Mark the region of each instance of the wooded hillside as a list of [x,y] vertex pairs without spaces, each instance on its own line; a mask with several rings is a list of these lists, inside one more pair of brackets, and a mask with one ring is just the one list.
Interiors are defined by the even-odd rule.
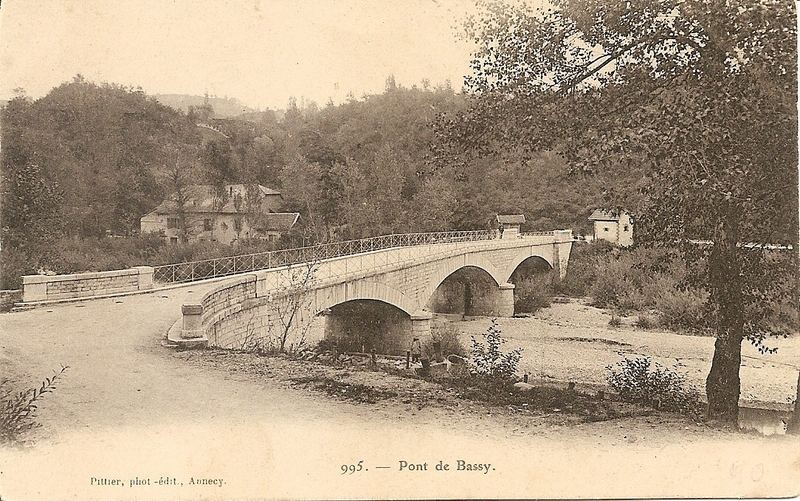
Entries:
[[[174,171],[179,167],[186,182],[199,184],[258,183],[281,190],[286,208],[303,214],[295,230],[307,242],[354,238],[397,232],[490,228],[497,212],[525,213],[530,231],[569,227],[578,231],[590,229],[586,217],[600,204],[611,187],[635,192],[637,172],[622,177],[568,176],[560,158],[547,152],[527,156],[511,149],[495,156],[466,159],[441,155],[439,131],[446,118],[466,108],[466,98],[448,86],[398,86],[390,76],[383,93],[319,107],[316,103],[290,100],[286,110],[249,113],[236,118],[215,118],[214,110],[202,105],[183,113],[134,88],[88,82],[79,75],[36,101],[19,94],[2,109],[2,248],[27,262],[48,266],[55,239],[137,235],[140,219],[174,191]],[[196,124],[212,125],[217,132]]]

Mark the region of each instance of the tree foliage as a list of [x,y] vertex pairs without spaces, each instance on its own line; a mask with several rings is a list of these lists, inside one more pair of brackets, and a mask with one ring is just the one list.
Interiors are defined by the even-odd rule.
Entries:
[[[622,3],[598,1],[556,0],[547,8],[536,9],[503,2],[484,3],[482,14],[469,22],[466,29],[479,45],[466,82],[472,96],[468,110],[450,118],[441,127],[446,156],[471,155],[490,156],[512,145],[530,155],[545,151],[556,153],[571,173],[622,176],[635,170],[642,181],[636,194],[613,188],[606,195],[609,208],[625,205],[636,213],[638,242],[682,247],[686,259],[708,263],[694,279],[708,289],[717,332],[715,355],[706,386],[710,417],[735,420],[738,409],[741,340],[746,337],[759,344],[772,331],[761,320],[768,306],[796,287],[796,254],[780,256],[764,247],[743,243],[797,245],[797,197],[796,30],[793,4],[776,0],[638,0]],[[697,239],[713,242],[710,246],[697,245]]]
[[[160,104],[140,91],[115,85],[95,85],[78,76],[73,81],[57,87],[44,97],[32,102],[23,96],[15,98],[3,109],[3,175],[16,176],[33,165],[37,166],[39,183],[59,192],[58,198],[47,197],[55,207],[33,209],[59,220],[61,225],[49,225],[71,235],[86,236],[104,235],[107,230],[125,235],[138,226],[140,217],[157,205],[167,193],[157,178],[167,146],[194,142],[193,125],[177,112]],[[4,191],[3,206],[22,207],[25,199],[33,196],[32,187],[12,184]],[[4,214],[3,223],[11,232],[18,231],[21,235],[35,236],[26,219]]]

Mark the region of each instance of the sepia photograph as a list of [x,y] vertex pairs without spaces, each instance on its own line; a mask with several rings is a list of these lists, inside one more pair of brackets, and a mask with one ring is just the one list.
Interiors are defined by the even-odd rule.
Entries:
[[788,0],[0,0],[0,500],[453,499],[631,499],[788,498],[800,496],[800,278],[798,182],[798,2]]

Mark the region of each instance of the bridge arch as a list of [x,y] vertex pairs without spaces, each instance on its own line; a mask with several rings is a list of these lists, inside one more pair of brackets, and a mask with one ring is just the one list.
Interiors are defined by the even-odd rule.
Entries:
[[548,266],[550,270],[554,270],[552,254],[552,251],[531,252],[527,248],[513,256],[506,265],[501,276],[504,278],[503,283],[509,282],[515,271],[524,263],[529,260],[537,258],[542,261]]
[[335,343],[339,351],[354,352],[371,352],[401,355],[410,347],[413,334],[413,317],[398,307],[384,301],[372,299],[351,299],[332,306],[318,315],[324,320],[323,333],[324,339]]
[[402,291],[378,281],[370,280],[359,280],[352,282],[347,282],[320,289],[315,291],[312,306],[314,315],[343,303],[359,300],[370,300],[382,302],[395,307],[410,316],[414,314],[418,307],[416,301]]
[[445,260],[437,268],[431,276],[428,286],[423,294],[422,301],[427,303],[440,285],[449,277],[460,270],[468,267],[480,269],[490,276],[497,286],[507,281],[502,279],[502,275],[498,267],[482,255],[474,253],[470,253],[459,257]]
[[424,298],[426,309],[432,312],[441,313],[460,314],[470,316],[497,316],[503,311],[508,309],[509,305],[502,306],[508,299],[503,297],[512,294],[512,303],[509,308],[513,308],[513,292],[504,292],[505,283],[498,280],[498,271],[496,266],[490,261],[479,256],[465,256],[458,260],[453,260],[440,268],[439,273],[435,275]]

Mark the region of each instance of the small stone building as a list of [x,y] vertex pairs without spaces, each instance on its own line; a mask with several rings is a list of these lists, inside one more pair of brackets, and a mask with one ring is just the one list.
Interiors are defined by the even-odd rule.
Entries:
[[520,228],[523,223],[525,223],[525,218],[523,214],[509,215],[503,215],[497,214],[497,221],[500,228],[502,227],[501,238],[518,238],[521,233]]
[[593,240],[605,240],[621,246],[629,246],[633,244],[633,221],[629,214],[625,211],[614,212],[601,209],[597,209],[589,216],[589,220],[593,222]]
[[160,234],[171,243],[177,243],[182,233],[180,213],[184,213],[186,238],[190,241],[214,241],[229,244],[241,239],[260,238],[271,241],[275,241],[292,228],[299,218],[299,213],[278,212],[282,199],[280,192],[260,185],[229,184],[219,188],[208,185],[192,185],[185,188],[183,207],[180,211],[174,196],[164,201],[151,212],[142,217],[140,222],[142,234],[155,232]]

